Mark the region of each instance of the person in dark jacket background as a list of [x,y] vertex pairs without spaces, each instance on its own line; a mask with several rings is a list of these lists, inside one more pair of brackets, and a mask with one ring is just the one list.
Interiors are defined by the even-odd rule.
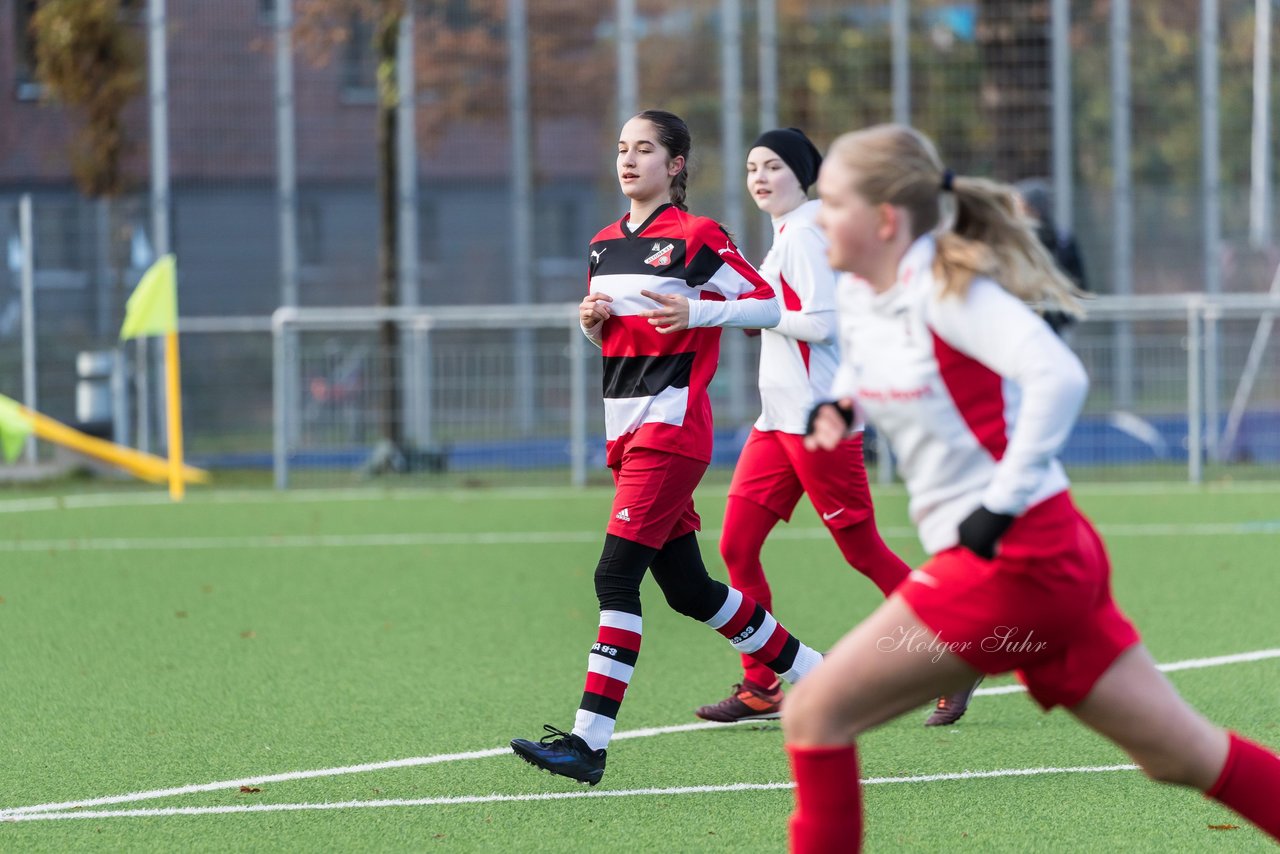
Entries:
[[[1082,291],[1089,291],[1084,265],[1076,239],[1069,229],[1059,227],[1054,216],[1052,190],[1048,182],[1041,178],[1029,178],[1017,183],[1015,187],[1024,207],[1025,214],[1034,221],[1037,235],[1056,262],[1060,270]],[[1053,310],[1044,312],[1044,320],[1059,334],[1074,323],[1075,318],[1063,312]]]

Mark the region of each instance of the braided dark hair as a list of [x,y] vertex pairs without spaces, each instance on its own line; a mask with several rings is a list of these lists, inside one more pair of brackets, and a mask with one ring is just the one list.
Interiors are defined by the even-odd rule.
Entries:
[[672,113],[661,110],[651,109],[639,113],[636,117],[650,122],[658,132],[658,141],[668,153],[669,158],[684,157],[685,165],[671,181],[670,190],[671,203],[680,210],[687,211],[686,197],[689,169],[688,165],[691,148],[691,134],[684,120]]

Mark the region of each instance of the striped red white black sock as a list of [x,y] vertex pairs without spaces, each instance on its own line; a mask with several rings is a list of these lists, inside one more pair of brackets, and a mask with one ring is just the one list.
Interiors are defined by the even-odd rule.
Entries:
[[582,738],[594,750],[606,748],[613,734],[619,709],[627,687],[631,679],[641,642],[642,622],[640,615],[614,610],[601,611],[597,640],[588,656],[588,669],[584,691],[572,732]]
[[795,683],[821,662],[821,655],[795,638],[766,610],[753,599],[734,588],[729,586],[727,598],[715,615],[705,622],[728,639],[737,651],[763,664],[788,682]]

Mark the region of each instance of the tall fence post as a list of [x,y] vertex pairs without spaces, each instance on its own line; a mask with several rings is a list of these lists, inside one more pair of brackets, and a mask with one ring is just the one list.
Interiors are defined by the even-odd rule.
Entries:
[[299,304],[299,267],[297,229],[297,198],[294,85],[292,34],[292,0],[275,0],[275,106],[277,165],[277,214],[279,231],[280,271],[280,306],[295,306]]
[[617,71],[617,125],[619,130],[634,115],[639,111],[639,71],[637,53],[637,19],[636,0],[617,0],[617,49],[616,53]]
[[1272,194],[1270,121],[1271,117],[1271,7],[1273,0],[1256,0],[1255,7],[1253,77],[1253,107],[1251,141],[1250,246],[1259,250],[1269,245],[1271,238]]
[[[775,0],[757,0],[758,76],[759,106],[758,134],[779,126],[779,83],[777,9]],[[758,238],[760,247],[768,247],[772,239],[772,223],[770,217],[762,216],[757,219],[759,225]]]
[[570,451],[571,485],[579,487],[586,485],[587,445],[586,363],[587,353],[586,339],[576,322],[569,327],[570,389]]
[[1221,331],[1222,306],[1215,301],[1205,304],[1203,315],[1203,345],[1204,349],[1203,370],[1203,395],[1205,419],[1205,430],[1203,439],[1206,457],[1216,462],[1221,462],[1219,421],[1221,417],[1220,388],[1222,348],[1220,335]]
[[[514,302],[525,305],[534,301],[536,260],[533,239],[534,176],[532,167],[533,131],[531,111],[529,73],[528,15],[525,0],[507,0],[508,96],[512,166],[511,190],[512,230],[512,274]],[[529,435],[535,423],[534,370],[534,336],[530,330],[519,329],[514,331],[513,366],[516,417],[522,435]]]
[[[169,253],[171,246],[170,223],[170,169],[167,82],[167,25],[166,0],[148,0],[148,69],[150,140],[152,242],[157,258]],[[151,444],[151,417],[152,407],[150,381],[154,361],[159,351],[152,352],[147,336],[136,340],[138,364],[137,385],[139,411],[137,437],[140,450],[149,451]]]
[[[723,221],[739,242],[745,238],[743,215],[744,181],[742,62],[742,28],[740,0],[720,0],[719,10],[720,18],[721,149]],[[747,417],[747,364],[746,340],[741,334],[722,336],[723,368],[726,382],[728,415],[735,426]]]
[[[1204,257],[1204,291],[1211,296],[1222,292],[1222,275],[1220,259],[1221,228],[1220,174],[1218,0],[1201,0],[1200,43],[1200,91],[1202,162],[1202,190]],[[1216,457],[1218,442],[1220,379],[1218,372],[1221,348],[1217,323],[1211,318],[1206,318],[1205,337],[1206,359],[1204,369],[1206,420],[1206,445]]]
[[[416,131],[416,101],[415,22],[411,3],[401,18],[397,44],[397,151],[398,165],[397,208],[399,252],[398,263],[398,305],[415,308],[419,303],[420,274],[419,245],[419,165]],[[404,426],[410,445],[427,446],[431,427],[421,422],[423,385],[416,380],[420,358],[417,348],[419,337],[417,328],[409,329],[408,341],[400,355],[401,373],[406,379],[403,390]]]
[[1074,191],[1071,102],[1072,97],[1070,43],[1070,0],[1052,0],[1050,30],[1052,73],[1051,77],[1052,103],[1052,181],[1054,192],[1054,217],[1059,228],[1074,233]]
[[[31,194],[22,194],[19,203],[19,225],[21,252],[21,298],[23,402],[30,409],[37,410],[36,329],[34,290],[34,247],[33,206]],[[37,459],[36,439],[31,435],[26,442],[25,453],[28,463],[35,465]]]
[[[1129,0],[1112,0],[1110,12],[1110,77],[1112,110],[1113,214],[1112,292],[1119,296],[1130,296],[1133,291],[1133,198],[1131,164],[1131,145],[1130,14]],[[1134,391],[1133,340],[1132,322],[1126,319],[1117,319],[1115,326],[1114,341],[1116,366],[1113,381],[1113,397],[1115,408],[1123,411],[1132,408]]]
[[892,0],[890,11],[891,43],[891,67],[892,109],[893,121],[900,124],[910,124],[911,118],[910,83],[910,0]]
[[1187,415],[1188,431],[1187,442],[1189,483],[1200,484],[1203,478],[1203,424],[1204,410],[1203,403],[1202,362],[1204,344],[1202,329],[1204,302],[1200,299],[1192,299],[1187,306],[1187,378]]
[[757,11],[759,118],[758,132],[762,133],[778,126],[779,112],[778,34],[776,0],[757,0]]
[[406,376],[416,389],[415,393],[409,398],[411,405],[409,422],[412,429],[410,438],[422,450],[430,452],[434,444],[432,401],[434,381],[432,357],[432,338],[430,317],[415,322],[410,328],[409,343],[409,352],[406,357]]
[[283,306],[273,314],[271,329],[273,340],[273,467],[275,488],[281,490],[288,488],[288,460],[289,412],[290,392],[286,316],[293,309]]

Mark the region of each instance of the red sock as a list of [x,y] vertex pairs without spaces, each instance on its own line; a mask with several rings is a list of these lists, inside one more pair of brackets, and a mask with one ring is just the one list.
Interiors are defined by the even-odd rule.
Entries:
[[855,852],[860,850],[862,821],[856,750],[854,745],[839,747],[803,747],[787,745],[796,784],[796,809],[790,821],[790,849],[793,854],[832,854],[836,852]]
[[1232,732],[1227,760],[1217,781],[1205,794],[1233,810],[1276,840],[1280,842],[1280,757],[1269,750]]
[[[720,547],[721,555],[727,567],[731,586],[753,599],[766,610],[772,612],[771,590],[760,562],[761,551],[766,538],[780,519],[774,512],[749,500],[731,495],[727,502]],[[747,655],[741,656],[745,679],[765,689],[777,688],[779,681],[777,675],[764,664]]]
[[848,563],[871,580],[887,597],[910,572],[910,567],[885,545],[877,530],[873,515],[865,520],[849,527],[831,529],[832,534],[842,554]]

